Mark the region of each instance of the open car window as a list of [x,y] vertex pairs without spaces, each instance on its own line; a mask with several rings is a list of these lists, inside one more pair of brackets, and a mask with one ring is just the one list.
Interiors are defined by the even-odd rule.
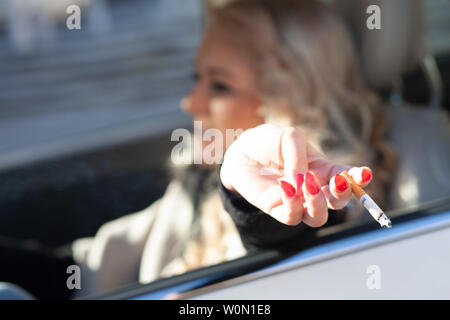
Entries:
[[[237,295],[241,299],[317,299],[431,299],[447,295],[450,283],[445,274],[450,261],[450,255],[436,248],[450,236],[450,197],[444,200],[436,201],[413,208],[391,212],[392,221],[397,228],[390,230],[382,230],[374,224],[350,224],[323,231],[319,240],[313,244],[298,251],[287,254],[271,251],[260,252],[238,259],[166,279],[162,279],[146,285],[131,286],[118,291],[90,297],[94,299],[129,299],[133,300],[176,299],[236,299]],[[382,291],[370,291],[366,285],[366,278],[355,274],[368,274],[371,267],[389,271],[389,290]],[[420,287],[433,287],[433,291],[419,291]],[[317,279],[324,279],[321,286],[317,287]],[[408,284],[406,279],[415,279],[415,284]],[[440,261],[433,266],[430,265],[430,261]],[[430,274],[430,266],[433,270]]]
[[[147,208],[163,196],[172,178],[170,158],[177,143],[172,137],[176,129],[192,130],[192,117],[180,110],[180,102],[195,84],[195,59],[205,26],[207,1],[197,0],[97,0],[87,7],[80,1],[74,1],[75,9],[41,0],[28,4],[24,0],[0,2],[0,238],[6,237],[18,242],[35,240],[51,248],[63,247],[78,239],[94,237],[103,224]],[[389,139],[404,161],[399,167],[390,200],[393,205],[387,213],[396,227],[391,230],[379,230],[378,224],[366,213],[362,218],[320,228],[315,242],[288,253],[273,251],[260,252],[142,284],[138,282],[113,290],[79,298],[113,299],[215,298],[223,294],[232,297],[236,288],[246,294],[272,281],[277,281],[297,270],[296,277],[306,285],[305,278],[315,264],[318,275],[322,263],[333,265],[338,260],[360,255],[372,249],[405,252],[404,258],[434,261],[441,267],[450,266],[448,254],[437,258],[440,248],[431,234],[448,237],[450,202],[450,127],[448,116],[450,109],[450,5],[449,1],[427,0],[424,4],[427,27],[428,56],[388,86],[372,88],[380,97],[391,127]],[[429,256],[408,255],[408,249],[396,246],[407,242],[429,243]],[[77,28],[75,19],[77,8],[81,10],[81,28]],[[443,282],[435,297],[450,288],[449,282]],[[374,261],[361,268],[382,263]],[[427,156],[418,158],[418,150]]]

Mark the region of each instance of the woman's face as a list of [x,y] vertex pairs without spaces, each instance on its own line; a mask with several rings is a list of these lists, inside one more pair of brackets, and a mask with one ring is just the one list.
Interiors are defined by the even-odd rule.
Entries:
[[[193,89],[182,101],[182,109],[192,114],[195,121],[201,121],[203,130],[214,128],[220,130],[224,139],[226,136],[226,129],[240,129],[245,130],[263,123],[263,119],[258,110],[261,104],[258,94],[257,85],[257,75],[253,72],[245,58],[236,45],[232,43],[220,27],[211,25],[206,33],[198,51],[195,68],[196,83]],[[226,145],[224,140],[222,145]]]

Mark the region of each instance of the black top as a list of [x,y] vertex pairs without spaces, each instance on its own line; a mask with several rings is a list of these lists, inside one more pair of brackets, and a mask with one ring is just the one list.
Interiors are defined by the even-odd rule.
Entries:
[[[229,213],[239,232],[242,241],[247,250],[251,251],[260,250],[274,250],[282,252],[288,252],[297,251],[310,244],[316,238],[317,228],[312,228],[303,223],[296,226],[289,226],[281,223],[277,220],[266,214],[248,202],[241,196],[237,193],[231,192],[224,187],[220,180],[219,176],[220,168],[213,169],[196,165],[191,165],[175,171],[175,177],[181,180],[184,188],[190,196],[193,202],[195,214],[195,218],[193,222],[192,231],[193,236],[200,232],[199,217],[198,209],[200,204],[211,192],[215,192],[218,189],[224,208]],[[330,213],[328,221],[325,227],[331,225],[342,222],[344,218],[344,213],[342,209],[337,212],[333,210],[329,210]]]
[[290,226],[282,223],[265,213],[248,202],[240,194],[232,192],[225,188],[218,178],[219,192],[225,209],[230,215],[238,230],[244,245],[249,251],[265,249],[284,251],[293,251],[302,247],[309,243],[316,238],[316,228],[312,228],[302,223],[296,226]]

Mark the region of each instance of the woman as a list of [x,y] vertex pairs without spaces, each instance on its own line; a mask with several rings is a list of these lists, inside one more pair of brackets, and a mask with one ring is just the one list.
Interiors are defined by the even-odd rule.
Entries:
[[[111,290],[138,281],[143,283],[203,266],[242,256],[249,250],[267,249],[289,250],[314,237],[315,229],[328,221],[328,209],[343,209],[352,196],[347,181],[337,174],[346,168],[361,186],[367,186],[372,179],[372,168],[377,179],[370,185],[372,194],[380,204],[392,170],[393,154],[382,139],[385,126],[374,102],[365,91],[360,76],[353,47],[348,34],[340,20],[320,2],[287,0],[277,1],[243,0],[208,9],[208,25],[196,59],[196,86],[182,102],[182,108],[193,115],[195,121],[201,121],[203,129],[216,128],[226,137],[227,128],[245,131],[226,151],[222,167],[211,165],[192,165],[176,169],[178,173],[169,185],[163,197],[146,209],[105,224],[94,237],[74,241],[64,259],[53,255],[44,260],[55,279],[44,294],[41,285],[31,291],[39,297],[73,297],[74,292],[67,289],[65,280],[67,266],[72,263],[81,267],[81,290],[75,292],[75,297]],[[17,283],[27,288],[27,284],[16,278]],[[354,215],[357,210],[350,207],[347,212]],[[351,166],[339,166],[334,163],[344,163]]]
[[[374,168],[377,181],[369,186],[369,193],[386,209],[388,204],[384,200],[396,162],[395,152],[382,140],[387,122],[377,108],[375,97],[364,88],[358,68],[355,52],[347,31],[340,20],[320,2],[287,0],[281,1],[247,0],[210,8],[208,27],[197,57],[197,85],[181,105],[208,127],[219,128],[226,137],[225,129],[250,128],[263,122],[302,129],[297,131],[291,129],[265,126],[247,131],[227,152],[221,174],[225,189],[221,188],[224,203],[239,230],[247,249],[251,247],[279,249],[284,240],[295,235],[300,238],[305,238],[304,232],[283,228],[279,241],[274,239],[273,229],[282,226],[272,225],[263,217],[262,228],[255,228],[255,222],[248,225],[249,213],[240,217],[230,198],[236,196],[225,191],[236,191],[258,209],[283,223],[296,225],[301,222],[312,227],[322,226],[327,220],[327,209],[341,209],[348,203],[351,194],[348,188],[340,194],[337,190],[334,174],[350,167],[334,167],[321,158],[314,149],[324,152],[333,162],[350,164],[354,166],[368,165]],[[313,145],[304,150],[299,145],[292,148],[297,152],[311,151],[305,161],[310,163],[283,170],[283,157],[273,159],[261,157],[259,147],[263,141],[266,154],[277,154],[282,144],[280,138],[287,129],[301,141],[307,141]],[[321,189],[313,198],[307,189],[304,193],[311,212],[300,207],[299,201],[280,198],[278,180],[285,177],[296,188],[297,173],[304,173],[312,167],[312,177],[308,173],[306,181],[318,183]],[[370,182],[372,173],[368,168],[350,169],[356,181],[365,186]],[[278,166],[273,174],[262,174],[264,160]],[[359,205],[347,208],[347,219],[361,213]],[[271,234],[271,241],[263,240],[263,234]],[[212,241],[203,240],[203,249]],[[343,178],[339,176],[340,187],[344,187]],[[285,206],[292,208],[290,218]],[[248,158],[258,165],[248,165]],[[247,202],[234,199],[242,206]],[[330,187],[322,187],[330,181]]]

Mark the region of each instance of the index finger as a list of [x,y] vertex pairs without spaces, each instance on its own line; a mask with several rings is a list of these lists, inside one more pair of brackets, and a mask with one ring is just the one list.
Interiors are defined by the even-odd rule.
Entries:
[[283,159],[284,167],[284,175],[294,183],[296,180],[296,176],[299,172],[305,174],[308,169],[307,146],[306,138],[301,131],[293,127],[289,127],[284,129],[281,138],[281,154]]

